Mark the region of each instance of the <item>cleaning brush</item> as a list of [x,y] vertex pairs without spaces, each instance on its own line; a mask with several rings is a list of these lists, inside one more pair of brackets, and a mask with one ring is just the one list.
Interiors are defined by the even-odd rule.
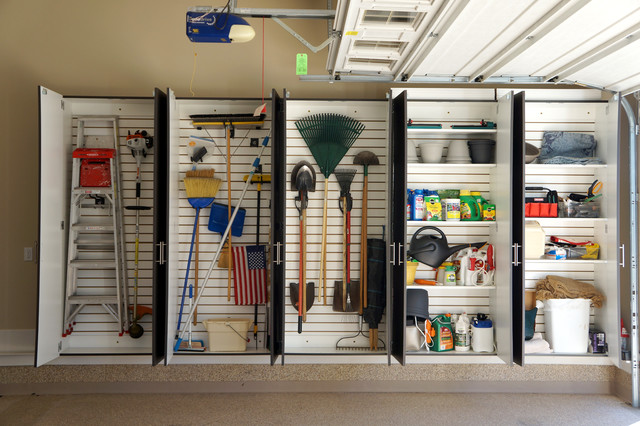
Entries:
[[188,170],[186,173],[186,177],[189,178],[194,177],[209,178],[213,178],[215,170],[212,168],[208,169],[206,169]]

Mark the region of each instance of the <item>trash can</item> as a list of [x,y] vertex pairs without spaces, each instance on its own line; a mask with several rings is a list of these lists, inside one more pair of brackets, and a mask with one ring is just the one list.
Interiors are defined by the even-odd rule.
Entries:
[[544,302],[544,309],[545,331],[547,339],[554,353],[587,353],[589,342],[589,318],[591,301],[588,299],[549,299]]

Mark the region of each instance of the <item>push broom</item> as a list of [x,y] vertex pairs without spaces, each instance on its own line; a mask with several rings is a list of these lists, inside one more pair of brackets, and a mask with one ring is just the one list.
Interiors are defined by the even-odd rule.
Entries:
[[320,282],[323,288],[324,305],[327,304],[326,271],[327,216],[328,188],[329,177],[349,149],[365,128],[364,124],[350,117],[333,113],[325,113],[308,116],[295,123],[297,128],[311,152],[325,178],[324,193],[320,272]]

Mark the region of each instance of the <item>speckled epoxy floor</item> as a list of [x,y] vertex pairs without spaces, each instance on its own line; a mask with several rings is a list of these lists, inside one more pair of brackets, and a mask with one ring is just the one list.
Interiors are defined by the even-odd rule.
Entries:
[[90,425],[104,424],[149,425],[253,424],[268,425],[411,425],[415,424],[494,425],[629,425],[640,421],[640,409],[633,408],[616,397],[608,395],[522,394],[355,393],[217,393],[211,394],[113,394],[5,396],[0,398],[0,425]]

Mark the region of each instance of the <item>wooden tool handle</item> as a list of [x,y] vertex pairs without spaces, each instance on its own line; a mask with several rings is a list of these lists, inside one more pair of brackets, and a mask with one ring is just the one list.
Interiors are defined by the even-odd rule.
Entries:
[[343,196],[343,261],[343,272],[342,276],[343,280],[342,284],[343,286],[343,303],[342,305],[345,312],[347,308],[347,294],[348,290],[347,285],[347,267],[348,269],[347,260],[347,204],[347,198]]
[[[230,145],[231,133],[231,129],[230,125],[226,125],[227,153],[226,157],[227,163],[226,171],[227,177],[227,193],[229,226],[231,226],[231,218],[232,214],[231,199],[231,150]],[[232,232],[229,232],[228,237],[228,242],[227,246],[228,252],[228,263],[227,267],[228,271],[228,286],[227,301],[230,301],[231,297],[231,291],[232,269],[233,262],[232,251]]]
[[367,227],[368,223],[367,219],[368,213],[368,198],[367,194],[368,188],[368,177],[366,173],[364,177],[363,196],[361,243],[361,282],[362,280],[361,289],[362,299],[360,315],[362,312],[362,308],[367,308],[367,298],[368,300],[367,287],[368,252],[367,243]]
[[327,305],[327,298],[326,275],[326,257],[327,223],[327,213],[328,191],[328,185],[329,181],[328,178],[325,178],[325,188],[324,192],[323,213],[322,234],[321,251],[320,270],[320,274],[319,281],[322,286],[323,290],[324,305]]
[[306,222],[306,209],[303,209],[301,228],[300,254],[301,258],[301,282],[300,282],[302,298],[302,312],[303,322],[306,322],[307,318],[307,309],[306,302],[307,298],[306,285]]

